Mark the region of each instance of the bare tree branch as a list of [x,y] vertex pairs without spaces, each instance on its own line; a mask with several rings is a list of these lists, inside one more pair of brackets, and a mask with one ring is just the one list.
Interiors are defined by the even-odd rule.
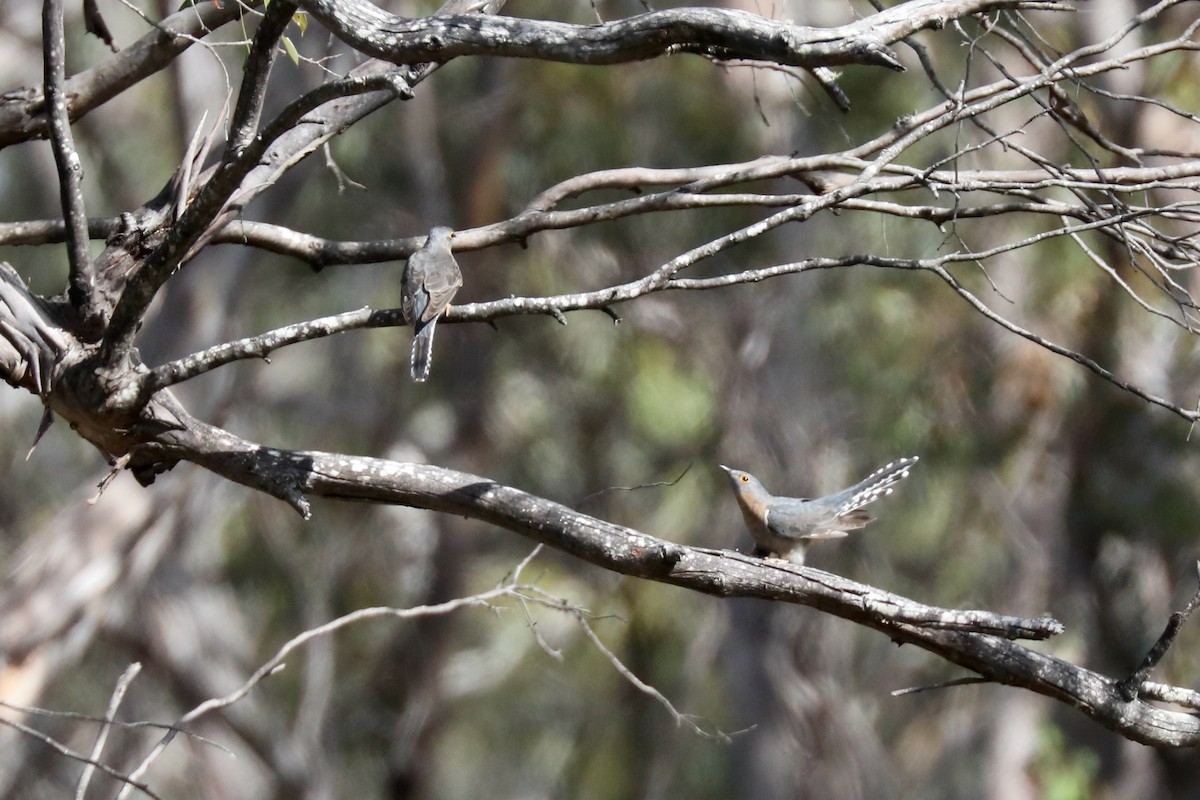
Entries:
[[398,325],[404,322],[395,314],[383,314],[364,308],[359,310],[289,325],[260,335],[222,344],[155,368],[145,381],[143,390],[149,394],[187,380],[229,363],[250,358],[269,361],[269,355],[275,350],[288,345],[332,335],[346,331],[383,324]]
[[[248,2],[196,3],[172,15],[157,25],[156,29],[95,67],[76,74],[65,82],[63,93],[69,118],[73,121],[118,95],[128,88],[165,67],[210,31],[240,17],[245,8],[257,6],[257,0]],[[42,112],[46,102],[43,94],[32,88],[0,93],[0,147],[47,136],[49,130],[47,118]]]
[[277,2],[269,7],[255,34],[250,53],[247,58],[239,95],[232,118],[228,149],[230,153],[238,153],[249,145],[257,130],[266,94],[266,88],[271,68],[277,53],[278,42],[292,18],[296,7],[292,2]]
[[[1197,117],[1164,101],[1095,88],[1090,82],[1165,55],[1190,54],[1199,21],[1153,44],[1116,49],[1180,3],[1168,0],[1144,10],[1106,39],[1060,54],[1030,38],[1003,10],[1073,8],[1034,0],[913,0],[835,29],[807,28],[727,9],[674,9],[588,26],[487,15],[503,4],[452,0],[441,15],[417,20],[394,16],[360,0],[298,0],[351,47],[376,59],[294,100],[262,125],[269,68],[295,7],[281,0],[268,9],[251,45],[226,147],[208,168],[199,133],[163,194],[119,218],[86,220],[77,178],[72,184],[69,122],[176,57],[208,28],[243,12],[203,4],[167,18],[161,30],[67,82],[61,65],[61,0],[47,0],[46,100],[26,91],[0,97],[0,146],[52,132],[62,180],[63,220],[0,224],[3,244],[68,242],[72,254],[71,301],[112,312],[100,348],[60,302],[35,297],[7,264],[0,265],[0,375],[35,394],[110,460],[110,478],[126,468],[144,485],[183,460],[285,502],[307,519],[312,496],[411,506],[491,523],[609,570],[720,597],[753,597],[809,606],[884,633],[967,669],[978,679],[1025,688],[1063,702],[1134,741],[1171,746],[1200,746],[1200,717],[1152,706],[1147,700],[1200,707],[1195,691],[1145,681],[1196,602],[1174,616],[1139,670],[1120,682],[1016,642],[1050,638],[1064,629],[1057,620],[938,608],[820,571],[682,545],[584,514],[488,478],[426,465],[335,453],[269,448],[193,418],[167,388],[239,359],[266,359],[277,348],[357,329],[401,324],[397,310],[368,308],[307,320],[196,352],[152,369],[143,364],[134,342],[149,307],[174,273],[210,243],[239,243],[293,256],[315,267],[406,258],[424,237],[337,242],[274,224],[239,219],[244,207],[309,154],[380,107],[404,97],[439,64],[459,56],[488,55],[608,65],[687,52],[723,62],[738,59],[816,70],[828,91],[837,87],[822,65],[863,64],[900,68],[889,47],[900,40],[913,47],[943,100],[838,153],[802,157],[767,156],[740,163],[671,169],[623,168],[579,174],[537,194],[510,218],[458,233],[454,245],[466,251],[526,240],[536,233],[655,213],[738,207],[765,210],[755,222],[708,233],[700,243],[659,263],[631,265],[601,288],[540,297],[504,297],[452,307],[445,322],[491,321],[504,316],[543,314],[565,323],[569,310],[602,310],[664,291],[708,291],[813,271],[858,266],[932,273],[982,316],[1007,331],[1070,360],[1132,395],[1195,423],[1200,412],[1122,378],[1090,355],[1060,345],[994,310],[954,266],[963,262],[984,271],[1016,251],[1056,242],[1073,243],[1102,275],[1105,286],[1189,336],[1200,330],[1200,306],[1191,294],[1200,210],[1200,156],[1180,147],[1135,148],[1105,128],[1079,96],[1165,107],[1187,122]],[[936,224],[946,232],[939,245],[900,243],[887,256],[841,252],[699,275],[695,267],[789,225],[829,214],[863,214]],[[969,64],[1000,80],[950,90],[913,34],[953,23],[967,42]],[[235,692],[193,708],[183,723],[242,699],[303,643],[361,619],[449,611],[448,604],[415,609],[367,608],[294,638]],[[631,684],[662,702],[680,723],[695,724],[607,649],[578,611],[585,634]],[[1071,157],[1031,145],[1026,131],[1049,128]],[[1034,222],[972,242],[982,222]],[[175,734],[172,729],[126,782],[126,795]],[[109,239],[93,274],[85,257],[89,236]],[[513,584],[460,602],[480,604],[515,593]],[[591,201],[589,193],[617,189],[635,196]],[[531,590],[516,600],[554,604]],[[98,762],[107,724],[88,763]],[[974,29],[970,16],[996,13]]]
[[[1200,604],[1200,588],[1197,591],[1183,610],[1175,612],[1171,615],[1163,632],[1150,649],[1136,670],[1117,684],[1117,691],[1128,703],[1136,699],[1149,674],[1155,669],[1174,642],[1182,626]],[[1200,575],[1200,562],[1196,566]]]
[[[387,618],[410,620],[446,615],[467,608],[493,608],[500,601],[507,599],[515,601],[524,609],[531,605],[541,606],[573,615],[595,648],[605,656],[622,677],[660,702],[679,723],[687,724],[698,734],[711,738],[728,739],[722,734],[714,735],[705,731],[689,718],[677,711],[665,696],[639,679],[603,642],[588,623],[586,612],[565,600],[552,597],[524,579],[524,571],[540,550],[540,545],[512,571],[500,585],[491,590],[435,604],[409,608],[379,607],[362,608],[310,629],[288,640],[239,687],[223,696],[208,699],[193,708],[170,727],[131,774],[131,781],[139,781],[179,732],[187,733],[187,726],[212,712],[229,707],[247,696],[265,680],[283,670],[290,655],[316,639],[328,636],[353,625],[374,619]],[[132,784],[128,784],[117,797],[127,797]]]
[[89,240],[82,188],[83,167],[72,137],[64,91],[66,53],[65,53],[62,0],[43,0],[43,37],[44,92],[49,121],[50,134],[59,180],[59,195],[67,232],[67,251],[69,266],[69,298],[80,314],[91,335],[98,334],[99,315],[96,307],[95,274],[89,249]]
[[[163,284],[199,246],[221,215],[234,216],[241,207],[270,184],[263,177],[244,187],[244,181],[255,171],[269,174],[298,161],[338,131],[330,122],[361,117],[397,96],[410,92],[406,78],[394,70],[379,72],[372,63],[348,77],[319,87],[290,104],[257,136],[213,171],[185,212],[126,285],[115,308],[104,336],[105,361],[119,358],[130,346],[147,308]],[[306,130],[301,139],[273,149],[276,142],[301,127]],[[353,99],[365,95],[372,96],[361,104]]]
[[63,743],[44,733],[22,723],[0,716],[0,726],[8,726],[37,741],[41,742],[65,757],[99,770],[118,781],[131,790],[135,789],[140,792],[156,800],[163,800],[148,785],[133,777],[116,770],[104,763],[96,761],[72,749]]
[[[1200,719],[1138,702],[1128,703],[1118,694],[1115,681],[1056,658],[1032,651],[997,636],[1042,638],[1062,630],[1055,619],[1019,619],[983,612],[936,609],[815,569],[771,562],[726,551],[713,551],[679,545],[597,519],[481,477],[430,466],[308,451],[273,450],[237,439],[226,432],[203,427],[163,434],[163,446],[192,454],[191,460],[232,480],[295,501],[303,494],[408,505],[474,518],[503,527],[611,570],[720,596],[762,597],[807,605],[882,631],[899,641],[914,644],[996,682],[1023,687],[1065,702],[1134,741],[1180,746],[1200,744]],[[204,441],[183,445],[183,440],[198,436]]]
[[[143,260],[134,276],[125,284],[128,269],[112,279],[123,287],[104,336],[102,356],[107,363],[124,358],[141,323],[145,311],[165,281],[226,223],[235,218],[246,203],[270,186],[286,171],[346,128],[395,99],[411,97],[412,88],[438,68],[436,64],[424,63],[401,70],[379,62],[368,62],[352,70],[346,77],[322,85],[289,104],[254,137],[232,142],[219,166],[213,169],[185,211],[156,248]],[[248,90],[244,126],[248,127],[254,93]],[[443,10],[459,10],[467,0],[448,0]],[[248,73],[245,80],[256,81],[263,77],[256,68]],[[494,10],[504,3],[494,0],[487,7]],[[263,39],[273,35],[269,28]]]
[[76,800],[84,800],[94,771],[94,764],[98,763],[108,737],[112,722],[124,698],[129,686],[141,670],[141,664],[136,662],[128,667],[120,677],[114,690],[102,724],[90,757],[90,762],[86,766],[80,778],[75,795]]
[[355,49],[379,59],[399,64],[424,62],[432,52],[441,61],[457,57],[482,55],[536,59],[583,64],[612,64],[653,58],[674,53],[694,53],[718,60],[744,59],[809,68],[854,64],[904,68],[886,46],[924,29],[944,27],[949,20],[1007,8],[1071,9],[1067,3],[1026,2],[1022,0],[914,0],[843,26],[826,29],[798,26],[731,9],[686,8],[651,12],[620,20],[586,26],[497,16],[440,16],[412,19],[392,15],[365,1],[307,0],[299,4]]

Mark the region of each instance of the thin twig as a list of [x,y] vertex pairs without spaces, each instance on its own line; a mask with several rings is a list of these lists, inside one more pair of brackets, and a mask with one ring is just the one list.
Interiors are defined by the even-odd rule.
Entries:
[[0,708],[6,708],[26,715],[80,721],[130,730],[148,729],[162,731],[174,731],[192,740],[219,750],[228,755],[236,755],[233,751],[218,742],[171,724],[142,721],[124,721],[71,711],[62,711],[33,706],[25,706],[0,700]]
[[135,662],[128,667],[119,678],[109,702],[104,721],[97,734],[97,738],[91,754],[90,761],[86,766],[80,778],[75,795],[75,800],[84,800],[91,779],[95,769],[94,764],[98,763],[108,737],[114,719],[129,686],[142,669],[140,662]]
[[[1162,633],[1147,653],[1138,667],[1128,676],[1117,683],[1116,688],[1119,694],[1128,702],[1133,702],[1138,696],[1139,688],[1166,654],[1185,622],[1200,604],[1200,585],[1197,590],[1183,610],[1172,613]],[[1200,562],[1197,562],[1197,572],[1200,579]]]
[[668,487],[677,485],[690,470],[693,465],[690,461],[678,476],[670,480],[652,482],[629,486],[612,486],[597,490],[585,496],[575,503],[573,507],[577,510],[592,499],[605,494],[619,491],[624,492],[652,488]]
[[[266,678],[282,670],[289,655],[315,638],[326,636],[364,620],[388,617],[407,620],[447,614],[463,608],[486,606],[501,598],[516,596],[522,587],[518,582],[520,576],[519,569],[513,571],[511,580],[492,590],[434,605],[426,605],[409,608],[379,607],[363,608],[337,618],[327,623],[305,631],[286,642],[269,660],[264,663],[238,688],[223,697],[208,699],[181,717],[173,728],[167,731],[131,774],[131,779],[140,779],[174,738],[177,732],[206,714],[234,704],[249,694]],[[118,796],[118,800],[125,800],[130,787],[126,786]]]
[[127,775],[101,762],[97,762],[74,750],[50,736],[42,732],[16,721],[0,717],[0,725],[5,725],[45,744],[63,756],[84,764],[92,766],[123,784],[122,796],[127,798],[134,789],[142,792],[155,800],[163,800],[146,784],[141,782],[131,775]]
[[655,700],[666,709],[678,725],[684,725],[701,737],[727,743],[731,742],[733,734],[727,734],[719,730],[710,732],[700,727],[693,718],[678,711],[666,696],[653,686],[643,681],[626,666],[615,653],[611,651],[594,631],[583,612],[577,609],[567,609],[575,618],[587,637],[598,651],[607,658],[615,670],[628,682],[639,691]]
[[930,691],[969,685],[987,684],[993,682],[988,679],[976,676],[968,676],[928,685],[911,687],[890,691],[891,697],[898,697]]

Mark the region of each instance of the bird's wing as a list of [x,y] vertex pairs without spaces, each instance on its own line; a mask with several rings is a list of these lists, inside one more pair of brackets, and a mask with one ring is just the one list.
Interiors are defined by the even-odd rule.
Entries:
[[[802,500],[793,498],[776,498],[772,504],[767,519],[767,528],[780,537],[796,540],[815,540],[847,537],[847,533],[842,528],[860,527],[842,525],[831,509]],[[799,531],[811,531],[800,535]]]
[[439,316],[447,308],[463,282],[460,270],[452,255],[444,253],[444,260],[434,269],[427,270],[423,287],[428,294],[428,303],[419,317],[421,321],[426,322]]
[[425,323],[439,316],[446,308],[462,283],[461,272],[448,246],[434,246],[421,248],[409,258],[403,278],[404,288],[403,297],[412,299],[412,323]]
[[401,306],[404,319],[408,324],[412,324],[421,318],[428,303],[428,296],[424,289],[426,269],[424,262],[427,254],[424,250],[419,250],[411,256],[406,263],[402,276]]

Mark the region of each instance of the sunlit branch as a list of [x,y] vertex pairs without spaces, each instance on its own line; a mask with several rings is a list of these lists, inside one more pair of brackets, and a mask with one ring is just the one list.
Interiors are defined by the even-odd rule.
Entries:
[[[285,346],[329,336],[343,332],[372,326],[373,319],[382,313],[363,308],[358,310],[311,320],[287,326],[262,334],[222,344],[155,368],[145,382],[143,391],[149,394],[239,360],[254,359],[268,361],[270,353]],[[392,315],[391,324],[404,324],[398,315]]]
[[[287,657],[313,640],[330,635],[349,626],[371,619],[388,618],[407,620],[444,615],[468,607],[487,607],[498,600],[523,594],[524,586],[518,582],[519,574],[515,574],[512,581],[489,591],[432,605],[409,608],[378,607],[362,608],[314,628],[307,630],[284,643],[274,656],[261,665],[241,686],[221,697],[208,699],[185,714],[168,730],[130,774],[129,781],[140,781],[149,769],[175,737],[190,724],[210,713],[230,706],[247,696],[267,678],[284,668]],[[128,792],[123,790],[117,798],[128,797]]]

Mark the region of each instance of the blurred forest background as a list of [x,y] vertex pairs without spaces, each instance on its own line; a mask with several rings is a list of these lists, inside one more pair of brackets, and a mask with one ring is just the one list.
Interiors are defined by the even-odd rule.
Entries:
[[[920,466],[864,533],[811,549],[808,563],[934,605],[1058,617],[1069,631],[1039,648],[1116,677],[1133,668],[1168,618],[1195,591],[1200,468],[1185,422],[990,324],[932,275],[857,266],[713,291],[660,293],[617,308],[620,325],[601,313],[440,326],[430,383],[408,379],[408,330],[359,331],[283,349],[269,363],[239,362],[177,387],[192,413],[258,442],[435,463],[476,473],[676,542],[749,551],[750,543],[718,462],[753,471],[775,493],[808,496],[842,487],[899,455],[921,455]],[[595,631],[629,668],[706,728],[739,733],[728,743],[695,735],[622,677],[568,614],[533,608],[531,618],[560,661],[540,648],[525,613],[511,603],[409,621],[379,618],[311,642],[245,699],[193,727],[219,746],[178,738],[146,777],[164,798],[731,798],[1126,798],[1197,794],[1200,753],[1158,751],[1129,742],[1070,709],[1024,691],[982,684],[891,698],[889,691],[963,676],[931,655],[807,608],[749,600],[724,600],[620,576],[546,550],[525,571],[547,592],[590,610]],[[25,392],[1,391],[0,572],[0,700],[101,716],[122,670],[141,661],[120,718],[170,723],[199,702],[235,690],[292,635],[359,607],[431,604],[495,587],[533,548],[529,541],[479,522],[421,511],[318,500],[308,523],[283,504],[184,463],[145,490],[123,474],[90,506],[107,468],[92,446],[57,425],[25,462],[43,408]],[[560,179],[618,166],[685,167],[846,148],[941,100],[909,49],[898,47],[908,73],[848,66],[839,79],[853,106],[843,114],[801,73],[716,64],[689,55],[609,68],[462,58],[335,140],[329,154],[310,157],[245,213],[325,237],[360,240],[418,235],[441,223],[462,230],[504,219]],[[956,273],[1005,316],[1187,406],[1200,390],[1193,337],[1138,307],[1070,241],[1056,239]],[[139,342],[150,365],[290,322],[361,307],[398,307],[401,262],[313,269],[257,249],[213,246],[173,279]],[[74,124],[91,216],[114,216],[159,192],[206,112],[211,123],[239,76],[251,20],[221,30],[158,73]],[[641,275],[685,250],[765,215],[754,207],[653,215],[533,236],[528,244],[457,253],[466,282],[457,302],[592,289]],[[962,240],[979,249],[1030,234],[1015,219],[965,221],[953,229],[860,211],[789,225],[704,263],[699,274],[717,274],[823,254],[934,255]],[[82,765],[9,728],[0,732],[0,797],[53,798],[73,792]],[[52,151],[42,141],[0,149],[0,219],[60,217]],[[288,35],[309,62],[277,62],[267,112],[360,59],[314,24]],[[4,90],[41,84],[39,4],[31,0],[0,2],[0,70]],[[1122,144],[1197,152],[1197,125],[1148,104],[1093,109]],[[1153,96],[1199,112],[1197,58],[1182,55],[1099,79],[1110,92]],[[994,80],[999,73],[969,42],[1004,50],[976,23],[920,36],[949,86]],[[1031,15],[1047,46],[1066,49],[1104,37],[1144,6],[1121,0],[1093,0],[1076,13]],[[873,11],[858,0],[723,3],[810,25],[837,25]],[[586,23],[641,12],[641,2],[513,2],[505,13]],[[62,245],[0,248],[37,292],[59,292],[67,275]],[[1188,627],[1158,678],[1191,687],[1197,682],[1200,633]],[[1031,125],[1021,142],[1058,163],[1087,163],[1056,125]],[[108,56],[68,4],[68,75]],[[4,711],[86,753],[94,724]],[[105,761],[130,770],[159,731],[114,730]],[[101,4],[119,45],[148,30],[124,5]],[[981,133],[958,127],[917,153],[933,161]],[[1185,27],[1186,3],[1136,36]],[[176,0],[132,0],[150,18],[176,11]],[[434,3],[381,2],[396,14],[430,13]],[[961,160],[975,169],[1003,156],[988,148]],[[90,796],[110,796],[118,784],[97,775]],[[672,480],[632,491],[597,491]]]

